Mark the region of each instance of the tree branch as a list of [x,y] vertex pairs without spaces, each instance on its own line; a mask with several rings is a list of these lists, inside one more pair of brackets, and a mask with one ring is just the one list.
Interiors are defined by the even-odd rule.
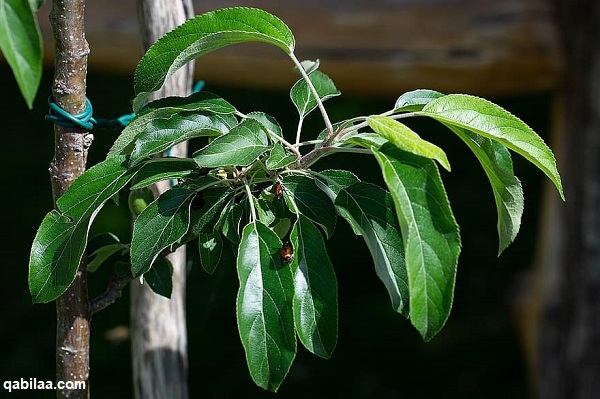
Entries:
[[124,288],[128,285],[133,278],[134,277],[130,274],[123,276],[117,276],[113,275],[109,281],[108,286],[105,292],[92,300],[91,299],[89,307],[91,313],[94,314],[102,310],[115,302],[119,298],[122,296],[122,292]]

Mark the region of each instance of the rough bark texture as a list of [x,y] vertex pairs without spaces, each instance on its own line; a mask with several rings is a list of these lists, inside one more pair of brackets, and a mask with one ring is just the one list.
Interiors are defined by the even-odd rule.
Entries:
[[[50,16],[55,40],[55,71],[52,95],[55,103],[71,114],[77,114],[83,112],[86,106],[86,86],[87,58],[89,51],[84,32],[84,0],[54,0]],[[84,390],[67,390],[57,391],[58,398],[89,398],[88,376],[89,372],[89,359],[90,313],[88,304],[85,266],[82,264],[72,285],[56,302],[57,312],[56,371],[56,381],[86,381]],[[55,141],[55,154],[50,166],[50,171],[54,201],[58,199],[78,176],[85,170],[87,153],[93,137],[87,130],[54,125]]]
[[600,106],[597,97],[600,87],[600,31],[596,28],[600,22],[600,3],[595,0],[583,0],[577,1],[555,0],[556,14],[562,28],[566,73],[561,97],[562,111],[561,130],[559,147],[562,151],[559,168],[563,177],[567,202],[560,205],[555,197],[549,203],[549,214],[555,216],[554,233],[546,236],[542,261],[546,272],[544,289],[545,303],[540,331],[539,384],[540,398],[592,399],[600,397]]
[[[145,285],[140,284],[138,279],[131,283],[131,296],[132,351],[135,395],[137,399],[162,398],[178,399],[188,398],[187,377],[187,341],[185,303],[186,253],[183,246],[168,257],[173,265],[173,292],[171,298],[167,299],[155,294]],[[146,49],[164,34],[194,15],[191,0],[138,0],[138,11],[144,49]],[[193,68],[191,64],[176,73],[159,92],[155,93],[154,98],[169,96],[183,96],[190,93],[193,76]],[[186,156],[188,146],[184,143],[172,148],[171,156]],[[154,188],[160,193],[170,188],[167,182]]]

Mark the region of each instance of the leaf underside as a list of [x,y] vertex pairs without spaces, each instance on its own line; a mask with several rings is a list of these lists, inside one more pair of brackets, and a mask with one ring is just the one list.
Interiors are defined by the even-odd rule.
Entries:
[[378,149],[372,150],[382,170],[384,179],[393,198],[405,248],[405,258],[409,289],[409,316],[412,323],[425,340],[430,340],[440,331],[449,316],[452,305],[458,257],[461,245],[458,226],[453,216],[436,164],[431,160],[408,153],[387,144]]

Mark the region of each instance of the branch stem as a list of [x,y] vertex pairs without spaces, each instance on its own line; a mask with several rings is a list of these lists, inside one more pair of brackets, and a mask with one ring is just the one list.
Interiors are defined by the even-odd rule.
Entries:
[[130,275],[123,276],[112,276],[104,293],[90,301],[90,312],[94,314],[114,303],[116,300],[122,296],[122,291],[129,283],[134,277]]

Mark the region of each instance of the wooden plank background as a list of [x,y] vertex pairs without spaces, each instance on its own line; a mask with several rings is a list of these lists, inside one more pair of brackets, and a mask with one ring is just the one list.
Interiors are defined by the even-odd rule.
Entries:
[[[299,59],[321,59],[321,71],[330,75],[344,94],[393,95],[416,88],[430,88],[445,92],[466,92],[482,95],[505,95],[550,90],[557,86],[562,67],[556,30],[548,0],[411,0],[257,1],[204,0],[195,2],[196,14],[221,7],[241,5],[262,8],[278,16],[290,26],[296,38]],[[267,88],[287,90],[297,77],[292,71],[291,61],[278,49],[260,43],[238,45],[223,49],[202,57],[197,62],[197,77],[213,83],[251,88]],[[86,12],[87,38],[91,46],[90,68],[131,74],[141,55],[134,0],[88,1]],[[47,3],[38,15],[45,40],[46,62],[52,63],[52,42]]]

